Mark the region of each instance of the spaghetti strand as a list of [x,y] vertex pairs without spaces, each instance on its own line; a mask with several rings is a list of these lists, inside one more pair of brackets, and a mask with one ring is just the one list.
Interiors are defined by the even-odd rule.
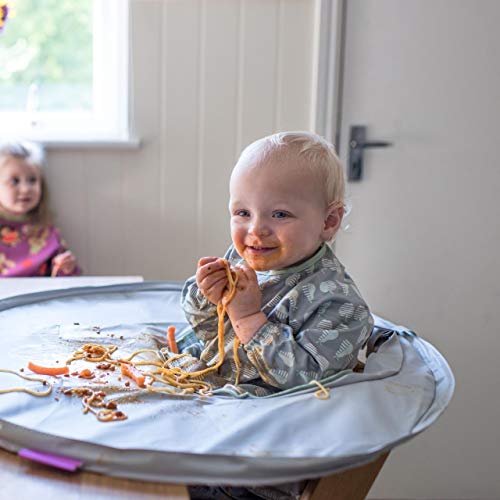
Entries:
[[44,386],[48,385],[48,388],[44,391],[36,391],[22,387],[5,389],[0,390],[0,394],[10,393],[15,392],[22,392],[38,397],[44,397],[50,395],[52,391],[53,385],[52,383],[42,378],[38,377],[33,377],[21,374],[13,370],[5,369],[0,369],[0,373],[7,373],[15,375],[21,378],[26,380],[31,381],[41,382]]

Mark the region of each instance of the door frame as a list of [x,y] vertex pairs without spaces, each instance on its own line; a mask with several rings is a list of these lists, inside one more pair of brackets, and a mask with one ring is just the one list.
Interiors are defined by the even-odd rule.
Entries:
[[314,43],[314,58],[315,66],[313,70],[314,80],[312,87],[313,91],[311,111],[313,115],[311,120],[314,131],[333,143],[338,154],[340,153],[340,137],[342,114],[343,77],[344,67],[345,28],[346,18],[346,0],[316,0],[315,24],[314,29],[315,38]]

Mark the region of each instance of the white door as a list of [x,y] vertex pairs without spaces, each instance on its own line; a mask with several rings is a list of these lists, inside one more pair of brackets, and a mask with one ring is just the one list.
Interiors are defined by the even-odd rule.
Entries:
[[340,153],[346,163],[350,126],[367,125],[367,141],[391,141],[391,148],[365,150],[363,179],[349,184],[353,209],[347,221],[351,227],[338,238],[337,253],[358,283],[375,313],[413,329],[440,349],[454,370],[457,384],[455,398],[439,422],[415,440],[394,451],[370,493],[371,498],[500,498],[500,313],[500,28],[500,2],[496,0],[347,0],[347,8]]

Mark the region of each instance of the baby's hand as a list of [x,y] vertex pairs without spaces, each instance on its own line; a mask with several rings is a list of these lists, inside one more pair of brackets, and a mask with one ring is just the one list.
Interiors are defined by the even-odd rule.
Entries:
[[68,275],[72,274],[75,269],[76,265],[76,259],[70,251],[65,252],[57,255],[53,258],[52,265],[52,270],[57,272],[59,269],[64,274]]
[[226,268],[223,259],[216,257],[205,257],[199,260],[196,275],[196,282],[200,290],[210,303],[217,304],[221,298],[228,283]]
[[246,343],[251,339],[254,334],[267,320],[266,315],[261,311],[262,303],[262,293],[258,285],[257,277],[254,270],[245,263],[243,265],[234,268],[238,276],[238,280],[236,288],[236,292],[234,296],[227,306],[227,311],[235,332],[242,342]]

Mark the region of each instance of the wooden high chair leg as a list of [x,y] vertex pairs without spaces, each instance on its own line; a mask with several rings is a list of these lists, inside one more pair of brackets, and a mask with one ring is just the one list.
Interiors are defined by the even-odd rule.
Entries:
[[386,452],[373,461],[367,464],[315,480],[310,480],[299,500],[364,500],[390,452]]

